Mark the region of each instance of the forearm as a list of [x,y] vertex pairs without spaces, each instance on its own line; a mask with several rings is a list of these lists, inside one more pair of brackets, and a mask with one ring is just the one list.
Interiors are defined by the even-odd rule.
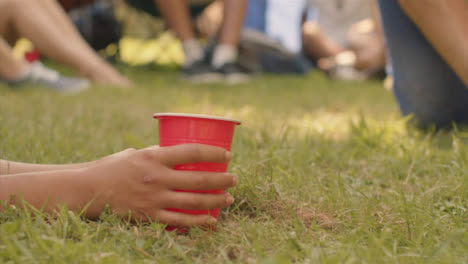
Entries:
[[418,0],[399,0],[401,6],[409,16],[420,29],[429,41],[444,59],[452,68],[468,87],[468,3],[464,0],[452,0],[448,1],[434,0],[428,0],[424,1]]
[[0,160],[0,175],[5,175],[26,173],[33,172],[42,172],[49,171],[66,170],[75,169],[88,167],[92,163],[84,163],[66,164],[62,165],[48,164],[33,164]]
[[[7,175],[0,176],[0,212],[4,209],[2,204],[21,206],[23,200],[35,208],[44,208],[44,212],[51,213],[60,205],[66,205],[69,210],[81,210],[96,197],[96,193],[92,175],[88,175],[86,169],[75,170],[43,172],[38,172],[21,174]],[[90,218],[98,217],[103,205],[98,205],[98,203],[92,203],[87,211],[86,216]]]

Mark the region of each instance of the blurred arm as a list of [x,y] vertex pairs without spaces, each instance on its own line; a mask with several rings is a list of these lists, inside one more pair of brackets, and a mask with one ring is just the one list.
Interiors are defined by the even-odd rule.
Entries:
[[446,1],[436,0],[428,0],[424,1],[418,0],[399,0],[401,7],[419,28],[430,42],[444,59],[452,68],[468,87],[468,3],[464,0],[450,0]]
[[[67,171],[60,171],[38,172],[8,175],[0,175],[0,212],[5,209],[3,205],[12,205],[21,206],[23,200],[35,208],[43,208],[45,212],[50,213],[54,211],[58,205],[66,205],[69,210],[80,210],[95,198],[95,190],[94,175],[91,175],[84,170],[69,170]],[[104,207],[93,202],[89,207],[85,215],[90,218],[96,218]]]
[[43,164],[32,164],[2,160],[0,160],[0,175],[8,175],[25,173],[34,172],[55,171],[60,170],[65,170],[83,168],[91,165],[89,163],[85,163],[67,164],[63,165]]
[[[98,163],[109,162],[114,160],[125,156],[136,151],[134,148],[129,148],[124,150],[107,156],[98,160],[89,162],[68,164],[62,164],[58,165],[54,164],[31,164],[27,163],[15,162],[4,160],[0,160],[0,176],[3,175],[19,174],[33,172],[38,172],[53,171],[64,170],[77,169],[89,167],[97,164]],[[150,148],[155,148],[159,146],[153,146]]]

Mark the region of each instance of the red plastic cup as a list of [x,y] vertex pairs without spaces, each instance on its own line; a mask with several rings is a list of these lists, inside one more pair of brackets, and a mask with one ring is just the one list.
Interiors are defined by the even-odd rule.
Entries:
[[[159,121],[159,145],[162,147],[193,143],[203,144],[221,147],[230,151],[235,128],[242,123],[236,120],[220,117],[203,115],[175,113],[157,113],[152,116]],[[185,164],[177,165],[173,168],[177,170],[190,171],[227,172],[228,163],[194,163],[192,164]],[[208,214],[217,219],[221,209],[199,210],[188,210],[173,208],[168,208],[167,210],[189,214],[198,215],[206,215]],[[175,190],[182,192],[210,193],[215,194],[219,194],[225,192],[223,190],[188,191],[186,190]],[[172,231],[176,228],[168,226],[166,230]],[[187,230],[177,230],[184,232]]]

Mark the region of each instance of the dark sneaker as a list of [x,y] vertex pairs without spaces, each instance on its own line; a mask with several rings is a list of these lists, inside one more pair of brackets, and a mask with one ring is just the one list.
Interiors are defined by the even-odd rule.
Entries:
[[192,82],[197,83],[208,83],[221,82],[223,79],[223,75],[219,72],[214,69],[209,63],[203,60],[200,60],[193,63],[188,66],[184,66],[182,70],[185,78]]
[[305,74],[311,70],[311,64],[300,54],[296,54],[286,49],[279,41],[275,40],[260,32],[249,29],[245,29],[241,32],[239,46],[239,62],[241,66],[250,72],[259,73],[263,72],[283,74]]
[[238,63],[230,62],[232,63],[227,63],[215,70],[218,72],[224,77],[224,81],[225,81],[229,84],[235,84],[244,83],[248,81],[250,79],[248,74],[244,71]]
[[90,83],[88,80],[81,78],[67,77],[63,76],[56,71],[48,68],[39,62],[35,62],[30,65],[28,71],[19,80],[11,81],[6,81],[9,85],[16,86],[30,84],[37,84],[45,87],[50,88],[60,93],[65,94],[75,94],[85,90],[90,87]]

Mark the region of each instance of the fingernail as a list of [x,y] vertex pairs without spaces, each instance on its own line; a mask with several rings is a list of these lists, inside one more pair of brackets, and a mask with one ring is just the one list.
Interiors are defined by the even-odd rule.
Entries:
[[145,176],[143,179],[143,182],[146,183],[150,183],[151,179],[149,176]]
[[225,153],[225,157],[228,162],[231,158],[232,156],[232,153],[228,151],[226,152]]
[[211,217],[207,220],[207,224],[212,225],[212,224],[216,224],[217,223],[217,219],[216,219],[212,217]]
[[233,203],[234,202],[234,198],[233,197],[229,195],[226,199],[227,204],[229,204],[229,205]]

